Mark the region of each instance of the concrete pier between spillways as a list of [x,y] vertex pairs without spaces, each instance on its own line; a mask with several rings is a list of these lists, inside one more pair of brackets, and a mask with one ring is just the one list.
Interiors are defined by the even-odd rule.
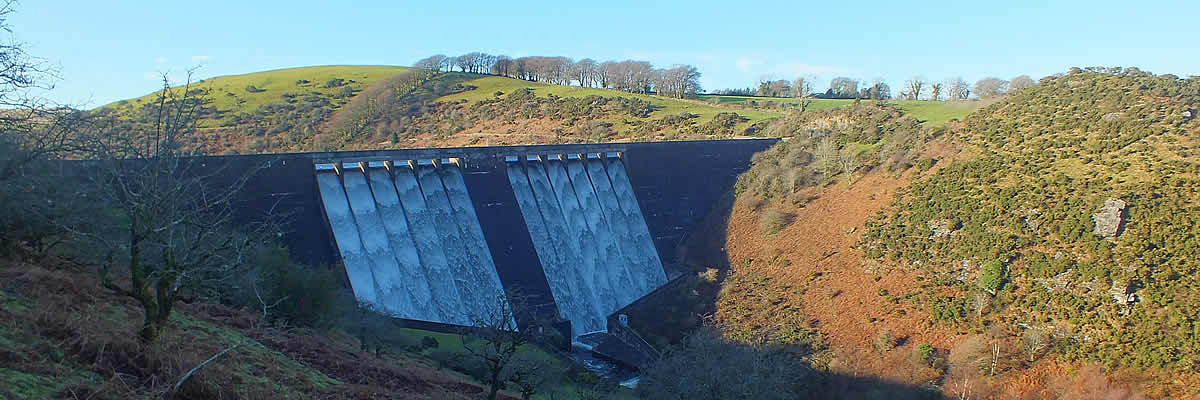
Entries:
[[[312,265],[338,265],[342,259],[322,203],[317,176],[321,168],[336,168],[339,174],[348,167],[368,175],[372,167],[388,168],[412,161],[406,168],[417,169],[422,164],[453,163],[460,172],[500,282],[505,292],[522,294],[548,313],[557,309],[542,264],[505,168],[514,161],[592,162],[603,157],[620,157],[656,253],[669,280],[682,271],[676,263],[677,248],[708,214],[720,198],[731,191],[738,175],[749,168],[751,156],[775,144],[776,139],[730,140],[448,148],[304,153],[265,155],[213,156],[211,162],[226,162],[236,166],[265,165],[250,181],[236,206],[240,214],[248,219],[268,212],[286,216],[284,241],[297,261]],[[570,173],[588,175],[588,169],[572,169]]]

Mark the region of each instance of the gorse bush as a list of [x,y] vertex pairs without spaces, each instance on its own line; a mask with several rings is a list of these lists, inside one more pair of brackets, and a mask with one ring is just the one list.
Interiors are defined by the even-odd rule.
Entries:
[[1000,289],[1004,282],[1005,272],[1005,267],[1002,261],[998,260],[991,260],[983,265],[982,271],[978,281],[980,287],[990,293],[994,294]]
[[776,208],[768,208],[761,213],[760,220],[760,226],[763,233],[769,235],[777,233],[781,231],[788,226],[794,221],[795,215],[786,211]]
[[893,170],[908,168],[912,160],[922,149],[928,134],[914,118],[901,114],[898,109],[885,105],[863,103],[840,108],[795,112],[769,123],[764,130],[766,136],[778,136],[786,139],[754,157],[752,168],[740,176],[735,188],[738,194],[747,193],[765,200],[784,200],[800,206],[811,197],[803,189],[828,183],[837,176],[848,175],[857,169],[881,166]]

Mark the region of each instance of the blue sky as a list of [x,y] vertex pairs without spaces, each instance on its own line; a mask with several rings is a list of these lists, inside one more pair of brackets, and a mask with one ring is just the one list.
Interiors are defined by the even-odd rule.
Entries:
[[408,65],[432,53],[456,54],[477,51],[514,56],[555,55],[603,60],[642,59],[663,67],[678,63],[697,65],[705,89],[751,86],[762,77],[788,78],[810,76],[823,86],[834,76],[887,80],[895,91],[904,80],[916,74],[935,81],[960,75],[970,81],[990,75],[1007,79],[1024,73],[1036,78],[1078,66],[1135,65],[1152,72],[1186,76],[1200,74],[1200,56],[1195,41],[1199,31],[1195,5],[1188,2],[1066,2],[1034,1],[982,2],[966,1],[921,3],[834,1],[700,1],[670,2],[648,1],[346,1],[341,3],[325,1],[133,1],[23,0],[10,18],[15,38],[58,68],[56,87],[48,96],[56,101],[88,108],[154,91],[160,71],[180,78],[188,67],[200,65],[200,78],[287,67],[335,64],[375,64]]

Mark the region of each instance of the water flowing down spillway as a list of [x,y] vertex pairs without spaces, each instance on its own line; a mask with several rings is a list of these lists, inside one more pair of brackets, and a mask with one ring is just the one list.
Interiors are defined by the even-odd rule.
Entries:
[[324,208],[356,298],[382,312],[402,318],[468,326],[473,318],[495,310],[497,298],[503,294],[501,283],[460,170],[455,163],[445,160],[437,165],[431,161],[357,164],[346,163],[339,171],[331,164],[317,165],[317,177]]
[[529,156],[524,163],[511,157],[507,166],[509,179],[559,311],[572,323],[573,336],[606,330],[606,317],[666,283],[666,276],[621,160],[613,155],[603,158],[596,155],[571,156],[547,158]]

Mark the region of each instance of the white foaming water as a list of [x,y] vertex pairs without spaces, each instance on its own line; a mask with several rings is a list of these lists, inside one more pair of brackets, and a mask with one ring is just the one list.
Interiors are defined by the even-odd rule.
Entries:
[[340,178],[334,172],[322,172],[317,175],[319,188],[327,217],[345,265],[346,271],[356,297],[359,301],[375,305],[377,298],[373,272],[371,270],[368,259],[363,249],[354,218],[350,211],[346,196]]
[[531,158],[525,163],[510,162],[506,169],[560,313],[572,323],[572,336],[577,337],[585,333],[607,330],[607,316],[635,301],[666,282],[666,277],[622,164],[617,159],[607,164],[596,158],[586,159],[572,157],[566,160],[541,161]]
[[365,172],[356,167],[342,169],[340,178],[330,167],[318,168],[318,181],[323,203],[356,298],[382,312],[403,318],[469,326],[472,317],[490,312],[503,292],[497,272],[461,173],[455,164],[423,165],[415,171],[402,163],[388,171],[383,163],[371,163]]

